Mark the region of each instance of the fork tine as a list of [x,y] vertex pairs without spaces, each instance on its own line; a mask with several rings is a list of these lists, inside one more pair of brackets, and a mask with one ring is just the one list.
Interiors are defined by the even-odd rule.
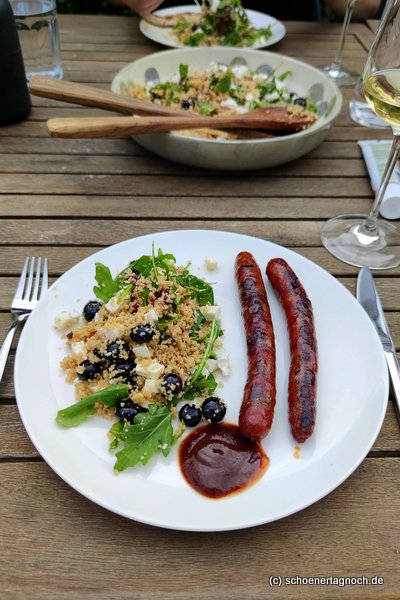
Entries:
[[29,257],[28,256],[25,260],[22,272],[21,273],[18,285],[14,296],[14,300],[17,300],[22,299],[24,289],[25,285],[27,271],[29,259]]
[[31,257],[30,262],[28,276],[28,278],[23,298],[25,300],[29,300],[32,287],[33,278],[34,272],[35,257]]
[[35,281],[32,293],[31,300],[37,300],[38,298],[39,285],[40,281],[41,269],[41,258],[40,256],[37,260],[36,272]]
[[48,286],[48,267],[47,258],[44,258],[43,263],[42,284],[42,286],[39,299],[40,298],[41,299],[44,294],[47,290]]

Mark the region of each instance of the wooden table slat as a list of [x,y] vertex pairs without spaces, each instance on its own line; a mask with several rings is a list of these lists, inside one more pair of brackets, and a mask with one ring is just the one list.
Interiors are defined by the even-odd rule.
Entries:
[[[398,600],[400,587],[400,494],[400,430],[391,396],[381,431],[366,458],[336,490],[304,510],[276,522],[241,531],[198,534],[164,530],[125,519],[85,499],[57,476],[40,456],[27,435],[16,404],[14,382],[15,353],[19,339],[18,333],[0,387],[0,600],[262,600],[266,598],[292,600],[365,600]],[[48,256],[51,283],[80,261],[107,246],[139,235],[183,229],[211,229],[248,234],[286,246],[326,269],[354,295],[358,268],[340,262],[321,246],[320,229],[325,220],[337,214],[370,211],[373,193],[357,140],[391,138],[390,130],[361,128],[350,120],[347,106],[355,91],[351,88],[342,88],[343,104],[340,114],[321,145],[304,158],[278,167],[251,172],[215,172],[183,166],[154,155],[129,138],[88,140],[51,139],[45,123],[49,117],[102,115],[106,112],[33,96],[33,110],[28,120],[0,129],[0,343],[12,321],[9,308],[25,256]],[[136,16],[59,15],[64,78],[109,89],[112,78],[125,64],[166,48],[143,37]],[[297,22],[286,22],[287,34],[279,43],[265,50],[293,56],[321,69],[335,54],[341,29],[341,22]],[[400,358],[400,267],[373,274]],[[377,21],[351,24],[344,46],[343,61],[348,68],[361,72]],[[284,585],[270,588],[269,577],[384,577],[384,585]],[[46,341],[37,340],[38,349]]]

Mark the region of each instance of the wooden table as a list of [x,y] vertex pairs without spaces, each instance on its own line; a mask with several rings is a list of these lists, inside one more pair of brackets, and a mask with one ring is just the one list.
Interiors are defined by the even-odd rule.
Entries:
[[[0,600],[119,599],[136,600],[306,598],[400,598],[399,480],[400,466],[400,435],[391,400],[382,431],[365,461],[339,488],[312,506],[284,520],[246,530],[214,534],[200,534],[169,531],[129,521],[95,505],[65,484],[43,461],[31,443],[20,420],[14,397],[12,354],[0,392],[0,537],[1,541]],[[26,122],[0,129],[0,243],[0,333],[2,339],[11,321],[8,311],[23,259],[26,255],[47,255],[53,279],[99,248],[146,233],[185,228],[214,229],[251,234],[296,250],[332,273],[354,293],[357,269],[335,260],[321,246],[319,232],[324,220],[339,213],[370,211],[372,195],[367,173],[356,140],[390,135],[357,127],[347,117],[347,101],[353,91],[345,90],[343,111],[325,141],[317,150],[297,162],[256,173],[207,173],[168,162],[145,151],[129,139],[79,140],[54,140],[47,137],[45,120],[57,116],[100,114],[96,111],[36,98],[32,115]],[[114,74],[126,63],[161,48],[140,35],[136,18],[64,16],[60,19],[65,79],[95,84],[107,88]],[[338,42],[339,24],[288,23],[288,35],[273,49],[322,67],[332,58]],[[269,576],[384,577],[384,586],[295,586],[269,587]],[[395,341],[400,345],[400,268],[375,275]],[[347,65],[361,70],[372,34],[367,25],[353,24],[343,53]]]

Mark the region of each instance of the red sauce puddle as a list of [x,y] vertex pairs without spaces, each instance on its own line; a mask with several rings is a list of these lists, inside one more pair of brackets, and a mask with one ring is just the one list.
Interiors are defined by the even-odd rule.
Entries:
[[182,472],[188,483],[198,492],[210,498],[221,498],[242,491],[260,479],[268,467],[270,461],[259,443],[253,442],[244,437],[241,433],[238,426],[226,423],[206,425],[195,430],[181,443],[179,450],[179,459]]

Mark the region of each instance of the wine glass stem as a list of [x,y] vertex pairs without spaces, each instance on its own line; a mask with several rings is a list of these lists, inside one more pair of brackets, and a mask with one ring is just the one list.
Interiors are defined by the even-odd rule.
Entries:
[[333,62],[333,66],[338,70],[340,70],[342,63],[342,53],[344,45],[345,39],[348,29],[351,20],[353,7],[356,1],[357,0],[349,0],[347,6],[345,16],[343,22],[340,39],[337,51]]
[[394,131],[394,135],[392,145],[378,191],[371,211],[364,224],[364,231],[371,236],[378,235],[378,231],[376,223],[381,205],[390,179],[399,156],[400,150],[400,129],[398,132]]

